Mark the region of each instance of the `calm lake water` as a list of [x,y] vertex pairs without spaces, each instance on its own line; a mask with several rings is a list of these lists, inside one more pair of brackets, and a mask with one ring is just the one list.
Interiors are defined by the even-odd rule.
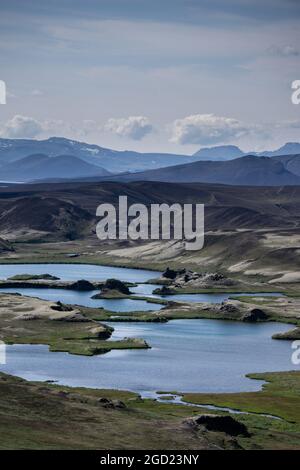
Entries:
[[135,350],[113,351],[101,356],[87,357],[48,352],[48,346],[16,345],[7,347],[7,364],[0,366],[2,371],[31,380],[56,380],[61,384],[102,388],[126,389],[139,392],[146,397],[158,390],[201,392],[226,392],[259,390],[261,382],[248,379],[244,375],[250,372],[291,370],[296,367],[291,364],[291,342],[271,340],[271,336],[276,332],[289,330],[289,326],[276,323],[256,324],[210,320],[176,320],[164,324],[146,323],[148,324],[125,323],[111,324],[116,328],[113,339],[126,337],[144,337],[153,348],[148,350]]
[[[129,282],[145,282],[152,278],[159,277],[161,273],[157,271],[142,270],[102,266],[74,264],[29,264],[27,265],[0,265],[0,279],[6,279],[17,274],[42,274],[46,273],[57,276],[62,280],[75,280],[82,279],[100,281],[110,278],[114,278]],[[83,292],[77,291],[71,291],[64,289],[57,289],[1,288],[0,292],[16,292],[25,295],[33,296],[48,300],[81,305],[89,307],[103,307],[117,312],[136,311],[148,311],[161,309],[161,305],[148,303],[145,301],[137,301],[129,299],[90,299],[95,294],[100,292],[98,291]],[[155,285],[152,290],[156,287]]]
[[0,279],[6,279],[17,274],[43,274],[47,273],[58,277],[62,280],[76,280],[81,279],[102,281],[110,278],[114,278],[129,282],[145,282],[153,278],[159,277],[161,273],[157,271],[144,270],[140,269],[120,268],[116,267],[100,266],[85,264],[18,264],[14,265],[4,264],[0,266]]
[[[112,351],[104,355],[91,357],[84,357],[60,353],[50,353],[47,346],[31,345],[19,345],[7,346],[7,365],[0,365],[2,371],[32,380],[55,380],[65,385],[124,389],[136,391],[145,396],[153,396],[156,390],[169,390],[198,392],[226,392],[259,390],[261,382],[248,379],[244,375],[251,372],[277,371],[295,369],[291,362],[291,343],[287,341],[278,341],[270,339],[274,333],[286,331],[292,326],[277,323],[253,324],[226,321],[206,320],[176,320],[164,324],[148,323],[112,323],[115,330],[112,339],[120,339],[126,337],[143,337],[152,347],[148,350],[138,350]],[[74,280],[82,278],[93,280],[102,280],[111,277],[133,282],[144,282],[161,274],[150,271],[87,265],[62,265],[10,265],[0,266],[0,277],[4,278],[23,273],[49,273],[57,276],[64,280]],[[157,309],[158,306],[139,301],[125,299],[119,300],[90,300],[91,292],[85,293],[60,289],[4,289],[47,299],[92,306],[105,306],[112,310],[121,311],[132,310],[138,303],[138,309]],[[228,294],[199,294],[195,295],[170,296],[170,299],[218,302],[228,298]],[[133,289],[138,295],[151,294],[155,286],[141,284]]]
[[[0,265],[0,279],[6,279],[17,274],[42,274],[46,273],[57,276],[62,280],[74,280],[82,279],[102,281],[113,277],[124,281],[142,283],[154,278],[159,277],[161,273],[157,271],[142,270],[102,266],[67,264],[42,264],[38,265]],[[162,305],[158,304],[152,304],[145,301],[137,301],[130,299],[92,299],[91,297],[100,291],[81,292],[79,291],[71,291],[64,289],[54,289],[48,288],[42,289],[20,288],[0,288],[0,292],[17,293],[24,295],[35,296],[46,300],[57,301],[59,300],[65,303],[76,304],[91,307],[103,307],[115,312],[138,311],[148,311],[161,309]],[[155,298],[162,298],[166,300],[197,302],[204,302],[219,303],[227,299],[231,294],[226,293],[210,294],[186,294],[170,295],[162,297],[153,293],[154,290],[160,286],[153,284],[139,284],[138,286],[130,288],[133,293],[141,296],[145,295]],[[266,295],[280,295],[278,294],[263,294]],[[250,294],[255,296],[260,294]]]

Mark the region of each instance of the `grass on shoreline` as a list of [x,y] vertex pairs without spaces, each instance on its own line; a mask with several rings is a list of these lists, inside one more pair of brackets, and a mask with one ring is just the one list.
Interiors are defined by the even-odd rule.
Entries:
[[[238,421],[245,424],[250,433],[250,437],[239,436],[233,439],[224,433],[192,428],[184,425],[185,418],[202,414],[213,414],[228,415],[228,412],[205,409],[177,404],[160,402],[150,399],[141,399],[139,395],[130,391],[92,389],[37,382],[31,382],[15,377],[0,373],[0,449],[7,449],[146,449],[159,449],[164,450],[187,449],[300,449],[300,405],[299,401],[300,383],[300,372],[283,372],[279,373],[251,374],[250,378],[269,381],[260,392],[225,394],[184,394],[184,399],[189,402],[207,405],[208,403],[252,412],[257,414],[232,415]],[[122,408],[103,406],[103,398],[114,402],[123,401]],[[281,419],[273,419],[260,414],[280,415]]]
[[265,413],[279,417],[292,423],[298,423],[300,433],[300,371],[291,371],[287,372],[279,372],[248,374],[247,377],[256,380],[262,380],[266,382],[262,387],[261,391],[255,392],[225,393],[211,394],[197,393],[183,393],[183,400],[190,403],[208,405],[214,405],[252,413]]

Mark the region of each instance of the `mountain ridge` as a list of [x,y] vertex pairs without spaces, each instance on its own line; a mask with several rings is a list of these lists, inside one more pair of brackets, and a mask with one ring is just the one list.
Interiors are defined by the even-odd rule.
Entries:
[[146,169],[158,168],[162,166],[175,165],[181,163],[185,163],[195,160],[193,156],[163,153],[141,153],[128,150],[120,151],[105,148],[94,144],[90,144],[61,137],[52,137],[45,140],[21,139],[0,139],[0,172],[3,165],[37,153],[44,154],[52,158],[61,155],[67,154],[72,155],[88,163],[104,168],[108,171],[118,173],[125,171],[142,171]]
[[49,177],[54,177],[66,178],[68,179],[92,176],[107,176],[111,174],[108,171],[100,167],[97,167],[71,155],[62,155],[55,157],[50,157],[44,154],[34,154],[4,165],[0,169],[0,179],[6,181],[13,181],[17,180],[24,181],[30,181],[45,178],[45,174]]
[[[258,179],[262,185],[273,184],[298,184],[298,180],[294,176],[300,177],[300,165],[299,161],[300,143],[290,142],[275,151],[247,154],[236,146],[226,145],[201,149],[193,155],[184,155],[161,153],[139,153],[128,150],[118,151],[61,137],[52,137],[45,140],[21,139],[0,139],[0,181],[12,181],[59,180],[90,178],[104,178],[119,174],[121,180],[131,180],[140,179],[141,173],[146,172],[145,176],[148,180],[150,175],[149,171],[157,170],[166,176],[166,168],[177,167],[177,170],[182,171],[182,166],[198,162],[206,163],[206,167],[201,167],[201,171],[206,174],[210,167],[208,162],[225,163],[245,157],[254,158],[271,158],[282,163],[286,174],[276,178],[272,175],[268,180],[267,175]],[[237,183],[227,175],[217,180],[212,178],[213,182],[218,182],[223,184],[247,184],[247,178],[236,178]],[[191,181],[199,181],[199,168],[195,175],[191,173]],[[294,152],[299,148],[298,154],[281,155],[282,151]],[[248,176],[249,184],[260,184],[255,182],[257,178]],[[271,173],[276,168],[270,163]],[[258,170],[258,164],[253,160],[253,169],[256,165]],[[204,181],[211,181],[207,175]],[[130,177],[136,173],[140,174],[136,177]],[[157,178],[157,172],[153,177]],[[65,160],[68,155],[69,161]],[[261,162],[261,166],[266,164]],[[247,158],[244,162],[248,162]]]
[[300,185],[300,155],[296,156],[292,159],[298,171],[299,166],[299,174],[292,173],[286,166],[290,162],[291,158],[276,157],[272,158],[266,157],[260,157],[250,155],[227,161],[198,161],[191,163],[130,174],[128,173],[106,178],[106,180],[123,182],[144,181],[157,181],[175,183],[205,183],[248,186],[273,186]]

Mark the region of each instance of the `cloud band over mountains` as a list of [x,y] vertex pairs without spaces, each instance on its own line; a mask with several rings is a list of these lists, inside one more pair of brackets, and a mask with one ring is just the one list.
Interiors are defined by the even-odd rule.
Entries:
[[[32,117],[21,115],[16,115],[7,121],[0,123],[0,138],[43,138],[56,135],[70,137],[75,136],[81,138],[96,134],[100,137],[108,133],[116,134],[119,138],[135,141],[141,140],[154,132],[160,133],[159,126],[154,126],[147,116],[130,116],[126,118],[109,118],[103,125],[91,120],[84,120],[76,127],[68,122],[61,120],[39,120]],[[251,123],[246,123],[231,117],[219,116],[212,114],[196,114],[177,119],[171,123],[166,123],[165,127],[168,131],[169,141],[180,145],[195,145],[202,146],[236,142],[244,136],[263,139],[270,137],[272,133],[282,129],[298,129],[300,125],[300,120],[267,123],[263,125],[255,125]]]

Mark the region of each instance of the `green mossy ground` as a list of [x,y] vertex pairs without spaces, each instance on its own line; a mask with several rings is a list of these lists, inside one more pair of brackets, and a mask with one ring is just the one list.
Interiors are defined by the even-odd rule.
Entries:
[[[236,419],[246,425],[250,433],[250,437],[238,437],[234,440],[225,434],[186,427],[183,423],[186,418],[204,413],[209,413],[225,415],[229,413],[188,406],[161,402],[149,399],[141,399],[137,394],[127,391],[74,388],[45,383],[34,383],[0,373],[0,449],[164,449],[211,449],[215,448],[266,449],[300,449],[300,372],[279,373],[253,374],[251,378],[269,381],[260,392],[225,394],[185,394],[184,399],[190,402],[228,407],[258,414],[248,414],[232,415]],[[121,409],[107,409],[98,402],[102,397],[111,400],[121,400],[126,406]],[[279,416],[281,420],[260,415],[269,414]]]
[[[231,439],[222,433],[208,433],[204,436],[183,425],[183,419],[198,412],[197,408],[157,403],[152,400],[143,400],[135,393],[112,390],[100,390],[64,387],[45,383],[34,383],[0,373],[0,449],[119,449],[193,449],[232,448]],[[111,400],[122,400],[126,406],[122,409],[107,409],[99,403],[99,399],[104,397]]]
[[242,411],[253,413],[274,415],[281,418],[280,420],[267,418],[257,415],[239,415],[239,420],[243,421],[252,431],[253,435],[250,441],[241,438],[241,442],[245,448],[255,448],[256,445],[261,446],[265,449],[271,448],[276,449],[289,449],[300,448],[300,371],[293,371],[289,372],[277,372],[271,373],[249,374],[248,378],[266,381],[261,391],[257,392],[214,394],[203,394],[187,393],[183,395],[183,399],[189,403],[227,407]]

